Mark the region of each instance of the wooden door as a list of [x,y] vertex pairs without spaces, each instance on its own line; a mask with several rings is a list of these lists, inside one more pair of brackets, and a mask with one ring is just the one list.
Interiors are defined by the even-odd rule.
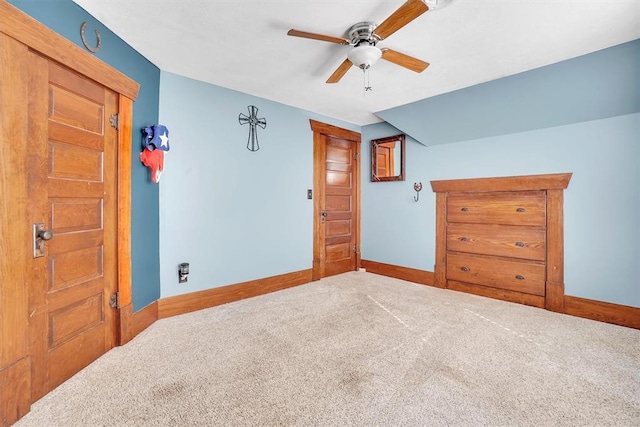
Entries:
[[30,137],[30,145],[27,165],[29,178],[27,191],[29,222],[42,223],[53,232],[53,238],[45,243],[45,256],[32,259],[29,299],[30,322],[29,326],[32,379],[32,401],[37,400],[111,348],[116,344],[116,327],[114,311],[109,305],[110,296],[116,292],[117,262],[117,157],[118,137],[116,129],[110,125],[109,117],[118,111],[118,94],[35,53],[29,53],[28,126]]
[[354,164],[356,160],[357,146],[356,142],[329,136],[326,141],[325,180],[325,190],[324,207],[321,217],[325,229],[324,250],[325,276],[338,274],[357,269],[357,256],[358,252],[355,228],[356,224],[355,213],[356,187],[355,183]]
[[395,142],[391,142],[389,143],[384,143],[378,144],[376,151],[377,159],[377,175],[380,177],[392,177],[397,175],[395,172],[395,165],[394,156]]
[[315,178],[314,186],[316,195],[314,229],[314,250],[313,279],[317,279],[359,269],[360,260],[359,239],[359,162],[360,134],[312,121],[312,127],[315,131],[314,140],[314,148],[315,158],[314,162]]
[[[137,83],[5,1],[0,0],[0,153],[0,193],[4,197],[0,215],[0,425],[10,425],[27,413],[32,402],[113,344],[114,316],[119,327],[119,339],[130,338],[133,333],[130,266],[130,200],[132,109],[140,87]],[[33,222],[42,222],[57,233],[46,245],[47,257],[32,258]],[[117,316],[96,302],[107,297],[115,287],[113,245],[117,245],[117,282],[120,306]],[[102,214],[99,225],[94,228],[89,220],[90,199]],[[108,127],[106,117],[119,113],[118,141],[114,140],[114,130]],[[87,80],[50,64],[49,59],[92,79]],[[91,164],[100,166],[99,180],[91,171]],[[103,255],[91,265],[90,251]],[[91,268],[100,272],[101,277],[91,278]],[[117,196],[117,221],[113,213]],[[117,222],[117,242],[112,230]],[[104,91],[95,82],[115,92]],[[113,171],[116,153],[118,170]],[[100,118],[91,117],[100,110]]]

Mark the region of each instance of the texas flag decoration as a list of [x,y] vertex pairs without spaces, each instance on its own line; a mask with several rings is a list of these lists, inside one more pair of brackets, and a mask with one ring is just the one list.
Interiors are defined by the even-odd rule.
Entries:
[[169,151],[169,131],[164,125],[157,124],[142,128],[144,149],[140,155],[140,159],[143,164],[150,168],[151,181],[157,184],[164,167],[164,158],[165,152]]
[[150,168],[151,180],[154,183],[158,183],[162,172],[164,168],[164,151],[158,149],[152,150],[145,148],[140,155],[140,159],[142,163],[146,166]]
[[146,127],[142,130],[145,135],[145,146],[152,149],[157,149],[165,151],[170,151],[169,142],[169,132],[165,125],[156,124],[151,126]]

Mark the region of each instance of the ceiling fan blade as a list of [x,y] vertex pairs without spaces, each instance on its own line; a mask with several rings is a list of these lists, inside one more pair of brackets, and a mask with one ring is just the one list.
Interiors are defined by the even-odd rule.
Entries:
[[343,38],[313,33],[307,32],[292,29],[288,31],[287,35],[292,36],[312,39],[334,43],[340,44],[347,45],[349,44],[349,40]]
[[381,39],[385,39],[398,30],[422,14],[429,10],[429,8],[423,0],[408,0],[393,13],[375,29],[374,33],[378,35]]
[[413,71],[419,73],[425,70],[430,64],[426,62],[405,54],[399,52],[391,49],[384,48],[382,51],[382,59],[383,59]]
[[345,59],[345,60],[334,72],[329,78],[326,82],[327,83],[337,83],[346,73],[351,67],[353,65],[351,61],[349,59]]

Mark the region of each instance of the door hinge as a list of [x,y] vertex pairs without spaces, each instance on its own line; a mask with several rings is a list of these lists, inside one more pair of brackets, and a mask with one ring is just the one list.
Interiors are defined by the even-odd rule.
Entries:
[[109,300],[109,304],[111,308],[120,308],[119,305],[119,293],[112,294]]
[[119,130],[119,114],[116,113],[111,115],[109,121],[111,126],[115,128],[117,130]]
[[359,156],[359,152],[354,152],[354,160],[358,160]]

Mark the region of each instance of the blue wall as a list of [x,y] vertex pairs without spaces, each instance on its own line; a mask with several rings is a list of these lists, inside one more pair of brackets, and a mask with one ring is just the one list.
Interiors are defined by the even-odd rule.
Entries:
[[158,122],[158,114],[160,70],[77,5],[70,0],[10,0],[11,3],[55,31],[84,49],[80,36],[80,27],[85,20],[88,24],[86,33],[89,40],[95,39],[94,28],[100,32],[102,40],[102,48],[94,55],[139,83],[140,87],[139,95],[134,104],[133,117],[132,188],[132,222],[131,227],[132,255],[132,293],[134,310],[138,310],[158,299],[160,294],[159,279],[159,249],[158,186],[149,182],[147,170],[140,162],[139,158],[141,139],[140,128]]
[[[170,131],[170,150],[165,157],[165,170],[160,179],[160,219],[161,295],[165,297],[312,268],[313,255],[313,200],[307,200],[307,189],[313,188],[313,137],[309,118],[360,132],[359,127],[270,101],[162,71],[160,90],[160,120]],[[254,105],[259,109],[258,117],[267,119],[266,129],[258,128],[259,150],[255,152],[247,151],[248,125],[240,125],[238,118],[240,113],[248,114],[247,105]],[[187,284],[177,284],[177,267],[180,262],[190,262],[190,274]]]
[[447,143],[515,133],[640,112],[640,39],[576,58],[445,94],[377,113],[382,119],[427,145]]
[[[428,184],[432,180],[572,172],[573,176],[565,195],[565,293],[569,295],[626,305],[640,307],[640,94],[638,88],[638,71],[640,45],[637,41],[519,75],[432,98],[385,112],[386,116],[415,118],[413,135],[427,135],[426,140],[407,139],[407,177],[405,182],[372,183],[363,175],[362,202],[362,255],[365,259],[433,271],[435,259],[435,197]],[[567,99],[550,96],[536,97],[535,110],[544,112],[531,119],[532,106],[508,97],[501,106],[488,107],[493,121],[486,114],[483,96],[490,100],[496,93],[524,93],[541,87],[562,89],[570,79],[562,72],[548,71],[573,69],[573,81],[590,80],[590,100],[586,102],[584,94]],[[398,129],[387,123],[365,126],[362,131],[363,144],[372,139],[399,133]],[[617,73],[594,76],[591,68],[601,69],[600,61],[614,61],[620,68]],[[537,119],[539,128],[522,132],[508,131],[510,119],[531,126]],[[598,106],[598,112],[580,115],[567,106],[577,106],[582,102]],[[413,183],[422,181],[424,187],[418,203],[413,202]],[[369,163],[369,150],[363,150],[363,164]],[[556,122],[572,122],[554,127],[550,121],[553,117]],[[595,115],[608,117],[595,120],[581,120]],[[608,88],[608,94],[598,90],[599,85]],[[467,120],[475,116],[487,117],[483,120]]]

